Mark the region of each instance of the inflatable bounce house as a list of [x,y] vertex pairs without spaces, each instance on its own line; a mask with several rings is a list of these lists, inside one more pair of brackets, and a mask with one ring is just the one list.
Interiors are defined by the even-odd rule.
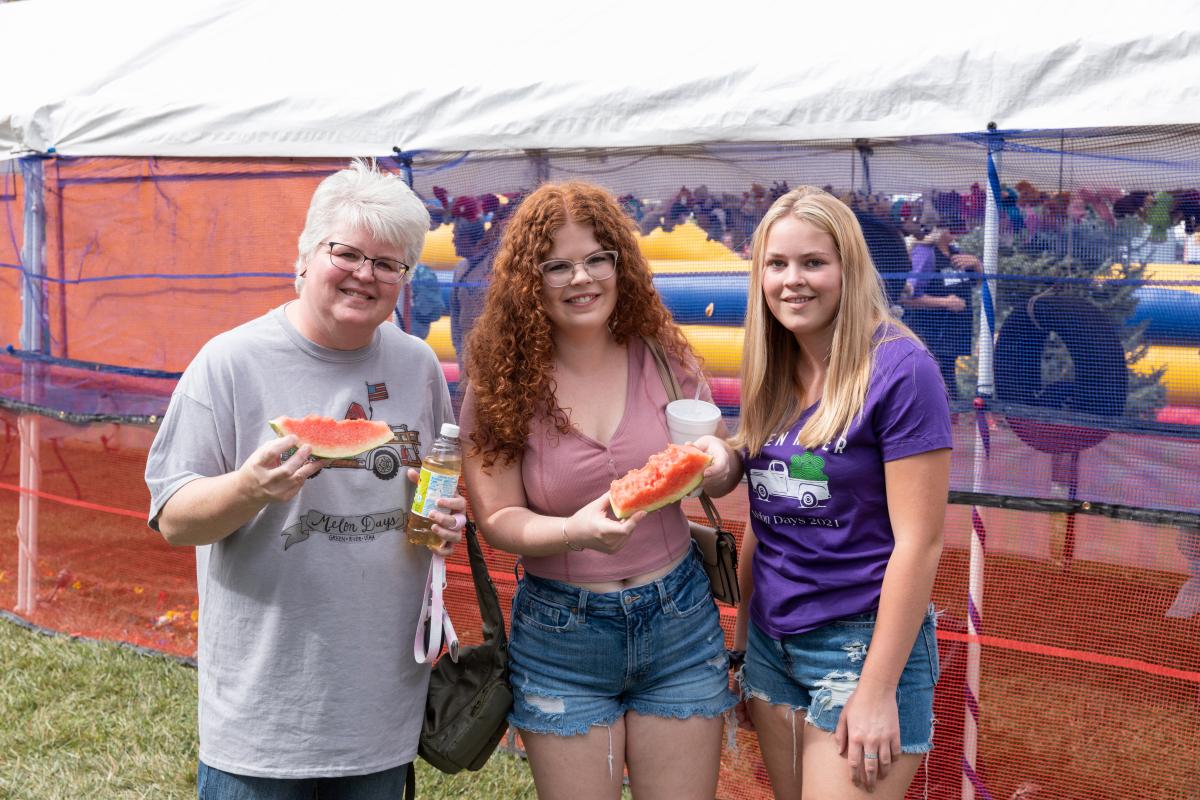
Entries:
[[[720,22],[662,6],[610,18],[534,3],[557,26],[552,35],[531,22],[453,37],[459,53],[492,53],[478,60],[447,56],[444,37],[421,32],[445,19],[397,20],[395,9],[372,0],[279,5],[263,0],[174,5],[125,0],[94,4],[61,0],[0,5],[0,29],[9,32],[0,67],[12,87],[0,100],[0,608],[40,626],[194,655],[199,612],[192,550],[170,548],[146,526],[145,454],[181,372],[206,340],[292,299],[296,240],[314,186],[352,157],[367,156],[404,175],[435,218],[421,258],[434,280],[399,308],[399,323],[412,330],[419,299],[443,309],[422,332],[453,385],[460,377],[452,331],[461,290],[487,293],[487,264],[465,279],[453,232],[469,218],[490,231],[540,182],[581,178],[607,187],[627,208],[663,299],[698,352],[728,424],[737,425],[751,232],[774,197],[802,183],[825,187],[853,206],[865,231],[899,247],[872,253],[895,309],[918,327],[912,255],[932,230],[948,230],[981,271],[940,275],[968,300],[970,347],[949,355],[955,442],[945,544],[935,587],[942,669],[937,695],[937,747],[918,775],[912,795],[940,798],[1183,797],[1195,792],[1200,681],[1200,500],[1194,475],[1200,454],[1200,108],[1192,76],[1200,75],[1200,34],[1194,13],[1079,21],[1067,7],[1044,6],[1035,27],[1002,11],[976,34],[954,40],[928,35],[928,16],[890,8],[874,33],[836,9],[806,9],[807,25],[852,33],[854,58],[844,57],[844,35],[813,37],[800,58],[788,48],[740,47],[760,38],[769,7],[732,9]],[[556,55],[546,76],[546,43],[622,42],[622,53],[664,53],[664,29],[690,41],[687,75],[651,74],[646,58],[578,59]],[[742,730],[723,758],[720,798],[771,797],[754,737]],[[466,556],[452,564],[448,601],[464,642],[479,634]],[[503,606],[513,596],[513,557],[484,546]],[[324,30],[366,32],[354,52],[315,57]],[[746,486],[719,502],[723,516],[740,538],[748,519]],[[395,48],[370,46],[369,20],[410,32]],[[104,19],[116,13],[147,22],[97,38]],[[896,60],[896,43],[920,39],[919,56]],[[47,31],[70,60],[45,58]],[[1053,35],[1090,25],[1065,47]],[[250,63],[227,53],[271,54]],[[938,348],[938,323],[924,334]]]

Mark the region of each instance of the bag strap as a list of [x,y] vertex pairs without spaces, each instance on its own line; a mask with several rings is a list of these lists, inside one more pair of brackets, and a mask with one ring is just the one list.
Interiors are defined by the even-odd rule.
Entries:
[[444,629],[447,649],[452,661],[458,662],[459,642],[448,612],[444,605],[443,593],[446,586],[446,570],[444,556],[434,553],[431,559],[414,639],[413,652],[414,658],[418,663],[429,664],[435,661],[441,650]]
[[468,554],[482,625],[482,636],[485,641],[494,639],[503,646],[507,641],[504,619],[497,594],[488,569],[478,538],[475,524],[468,520],[463,532],[464,538],[467,544]]
[[680,399],[682,395],[682,390],[674,375],[665,351],[661,344],[655,337],[644,337],[645,343],[655,361],[657,370],[665,388],[669,402]]
[[[671,368],[665,351],[660,342],[654,337],[645,337],[644,340],[654,360],[669,401],[679,400],[683,392]],[[699,496],[700,503],[705,512],[712,527],[723,530],[722,520],[712,500],[704,491]]]
[[[444,557],[434,552],[432,556],[414,641],[414,658],[419,663],[432,663],[440,653],[444,630],[447,650],[453,662],[458,662],[459,641],[444,602],[444,590],[446,586],[446,567]],[[491,580],[473,522],[468,521],[463,529],[482,625],[482,633],[484,641],[495,640],[503,646],[507,641],[503,617],[495,587]],[[426,625],[428,621],[428,643],[426,639]]]

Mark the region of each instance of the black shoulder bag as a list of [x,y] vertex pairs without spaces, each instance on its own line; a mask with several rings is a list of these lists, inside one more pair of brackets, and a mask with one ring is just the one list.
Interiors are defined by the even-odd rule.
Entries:
[[[733,535],[724,529],[721,518],[713,502],[706,493],[700,493],[699,498],[710,524],[706,526],[689,520],[690,534],[700,549],[705,570],[709,578],[714,598],[735,607],[741,600],[737,571],[737,546]],[[669,401],[680,399],[682,392],[669,364],[665,351],[657,340],[648,337],[644,340],[655,361]]]
[[456,660],[446,657],[439,658],[432,669],[419,748],[419,755],[440,771],[453,775],[464,769],[474,771],[480,769],[494,751],[507,730],[506,716],[512,704],[512,696],[507,677],[507,641],[504,620],[497,595],[486,566],[473,523],[467,522],[464,533],[482,623],[483,643],[461,649]]

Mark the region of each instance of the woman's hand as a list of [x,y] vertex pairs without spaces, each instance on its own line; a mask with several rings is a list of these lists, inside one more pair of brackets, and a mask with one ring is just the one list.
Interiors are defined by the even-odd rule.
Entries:
[[740,455],[735,451],[721,438],[713,435],[704,435],[691,442],[695,447],[713,458],[703,474],[702,489],[711,496],[720,497],[733,490],[741,476],[742,464]]
[[[278,439],[269,440],[252,453],[237,471],[241,493],[249,500],[262,505],[272,502],[284,502],[294,498],[307,479],[329,464],[328,460],[309,461],[312,449],[308,444],[298,446],[297,436],[289,435]],[[293,448],[298,448],[285,459],[283,455]]]
[[893,760],[901,754],[898,713],[895,689],[865,687],[860,684],[851,695],[842,710],[834,735],[841,754],[847,758],[853,783],[864,788],[869,792],[873,791],[878,781],[884,779],[890,770]]
[[624,547],[636,526],[646,516],[646,512],[640,511],[625,520],[616,520],[608,516],[610,505],[610,496],[607,492],[586,505],[566,520],[564,531],[568,543],[609,554],[615,553]]
[[[428,547],[431,551],[446,558],[453,553],[455,545],[461,541],[466,521],[466,499],[459,494],[452,497],[441,498],[437,501],[438,511],[431,513],[430,518],[433,523],[431,530],[441,541],[441,545]],[[419,483],[419,471],[411,468],[407,470],[407,478],[414,484]]]

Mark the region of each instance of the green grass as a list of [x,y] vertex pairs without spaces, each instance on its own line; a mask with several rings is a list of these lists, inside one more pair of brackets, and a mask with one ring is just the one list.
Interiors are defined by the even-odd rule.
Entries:
[[[196,671],[187,665],[166,658],[145,655],[120,646],[32,632],[0,618],[0,798],[7,800],[131,800],[182,800],[196,797]],[[480,772],[446,776],[418,760],[418,795],[423,798],[474,798],[500,800],[536,797],[527,763],[513,755],[499,751]]]

